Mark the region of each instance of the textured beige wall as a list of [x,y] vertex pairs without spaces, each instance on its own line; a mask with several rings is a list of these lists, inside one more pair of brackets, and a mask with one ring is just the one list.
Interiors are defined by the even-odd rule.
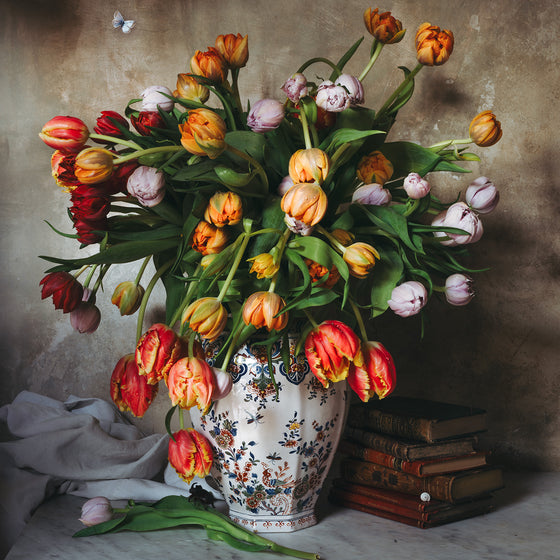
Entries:
[[[425,339],[419,340],[419,322],[387,315],[375,323],[376,338],[383,341],[396,357],[400,394],[415,394],[486,407],[491,415],[487,441],[501,461],[511,466],[556,470],[560,468],[559,376],[560,278],[557,178],[560,174],[558,48],[558,0],[544,0],[536,4],[518,0],[450,2],[400,0],[379,6],[401,19],[410,32],[401,44],[386,48],[373,74],[367,79],[368,105],[377,106],[399,80],[398,64],[414,66],[413,39],[416,26],[426,20],[455,32],[455,52],[444,67],[424,70],[418,78],[415,99],[402,110],[392,136],[429,145],[442,139],[464,137],[471,118],[481,110],[493,109],[502,121],[505,136],[497,146],[477,152],[484,158],[468,178],[438,175],[434,182],[437,193],[447,201],[479,174],[491,177],[503,194],[498,210],[484,219],[485,238],[473,248],[473,266],[492,268],[477,277],[477,297],[466,308],[453,308],[434,300],[427,310]],[[116,359],[133,348],[134,318],[122,318],[108,301],[114,286],[132,272],[110,273],[105,282],[105,298],[99,297],[103,315],[101,330],[87,337],[73,332],[67,317],[40,300],[38,283],[47,267],[38,254],[73,256],[76,246],[50,232],[43,220],[68,231],[67,198],[49,177],[50,150],[36,136],[42,125],[55,114],[75,114],[92,126],[101,109],[121,110],[148,85],[163,84],[173,89],[178,72],[188,71],[188,60],[197,48],[205,50],[219,33],[238,32],[250,35],[250,67],[242,73],[242,95],[254,101],[263,96],[282,98],[278,87],[307,57],[324,56],[336,59],[363,33],[362,12],[369,4],[356,1],[180,1],[0,0],[1,52],[0,128],[1,246],[0,292],[2,297],[2,403],[10,401],[23,388],[64,400],[70,394],[108,398],[108,380]],[[162,394],[141,423],[147,430],[160,429],[168,400]],[[116,8],[138,23],[129,36],[111,28],[112,14]],[[347,70],[359,73],[368,55],[365,46]]]

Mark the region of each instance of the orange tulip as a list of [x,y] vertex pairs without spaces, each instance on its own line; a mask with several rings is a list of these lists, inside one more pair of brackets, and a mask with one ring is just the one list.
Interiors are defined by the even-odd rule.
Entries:
[[497,120],[495,115],[490,111],[483,111],[473,118],[469,127],[469,135],[472,141],[477,145],[481,147],[488,147],[493,145],[499,141],[502,135],[501,123]]
[[181,143],[186,150],[195,155],[203,156],[207,155],[209,158],[213,159],[220,155],[224,150],[226,146],[225,141],[226,125],[222,118],[211,109],[200,108],[189,111],[187,121],[178,125],[181,135]]
[[310,183],[314,182],[320,184],[325,180],[328,174],[330,165],[330,160],[327,154],[318,148],[298,149],[291,157],[289,163],[289,174],[294,183]]
[[203,338],[207,340],[213,340],[221,334],[226,326],[228,314],[226,309],[216,297],[205,297],[197,300],[190,304],[183,313],[181,320],[182,324],[188,323],[189,328],[200,335]]
[[353,233],[342,229],[336,228],[330,232],[333,237],[343,246],[347,246],[353,243],[355,237]]
[[219,35],[216,40],[215,45],[216,48],[231,69],[237,69],[245,66],[248,60],[249,53],[248,50],[248,36],[243,37],[238,33],[237,35],[231,34],[223,35]]
[[121,316],[134,314],[139,308],[143,298],[145,291],[143,287],[131,281],[125,281],[118,284],[114,291],[110,302],[119,308]]
[[56,116],[47,122],[43,127],[39,136],[46,144],[52,148],[67,151],[76,152],[83,148],[89,137],[89,130],[83,121],[75,117],[67,116]]
[[406,31],[402,29],[402,23],[391,15],[391,12],[386,12],[380,13],[378,8],[374,9],[368,8],[364,13],[364,21],[369,33],[377,39],[380,43],[389,44],[396,43],[402,40]]
[[288,190],[281,200],[281,208],[286,214],[308,226],[313,226],[320,222],[326,212],[328,201],[326,194],[318,184],[314,183],[301,183],[295,185]]
[[169,440],[168,455],[169,461],[171,465],[176,471],[179,477],[189,484],[195,476],[203,478],[209,474],[212,466],[213,456],[213,452],[211,444],[205,436],[193,429],[183,429],[173,433],[173,438]]
[[356,242],[346,248],[343,254],[343,260],[347,263],[351,275],[357,278],[362,279],[366,277],[375,264],[375,260],[380,258],[379,254],[375,248],[368,244],[363,242]]
[[192,242],[192,247],[194,250],[206,255],[219,253],[227,243],[229,238],[227,232],[203,220],[196,227],[193,233]]
[[429,66],[436,66],[444,64],[449,58],[453,50],[454,42],[454,36],[452,32],[448,30],[441,30],[438,26],[434,26],[426,22],[419,27],[416,36],[415,41],[417,53],[417,59],[421,64]]
[[215,83],[222,83],[226,80],[227,72],[227,63],[217,49],[210,46],[206,52],[196,51],[190,62],[191,69],[193,74],[205,77]]
[[68,191],[73,190],[80,182],[76,177],[74,171],[76,154],[72,152],[67,152],[60,150],[55,150],[51,158],[51,163],[52,175],[58,185]]
[[369,155],[363,156],[358,164],[357,173],[357,177],[366,184],[376,183],[383,185],[386,181],[390,179],[394,171],[393,166],[389,160],[379,151],[372,151]]
[[202,359],[194,357],[185,357],[176,362],[169,371],[167,382],[169,392],[169,396],[173,406],[178,405],[182,408],[187,409],[196,406],[205,414],[211,406],[215,383],[214,375],[210,366]]
[[210,92],[207,87],[199,83],[197,79],[193,76],[185,73],[180,73],[177,77],[176,91],[174,92],[174,96],[184,99],[196,101],[204,104],[209,98]]
[[204,214],[204,219],[219,228],[229,225],[235,225],[241,221],[243,214],[242,202],[240,196],[230,191],[226,192],[216,192],[211,198]]
[[266,327],[268,331],[275,330],[279,331],[286,327],[288,320],[288,313],[283,313],[278,315],[286,305],[282,297],[273,292],[266,292],[262,291],[253,293],[245,302],[243,307],[242,314],[243,319],[246,325],[252,324],[256,329]]
[[[331,268],[330,271],[325,267],[310,259],[305,259],[305,263],[309,271],[313,283],[314,282],[321,282],[321,287],[328,289],[332,288],[336,284],[340,277],[338,270],[334,264]],[[322,281],[324,276],[328,274],[328,278],[324,281]]]
[[366,402],[375,394],[381,399],[387,396],[394,390],[396,383],[396,372],[394,362],[392,356],[380,342],[366,342],[362,347],[363,364],[359,366],[352,364],[349,371],[348,380],[349,385],[362,401]]
[[113,154],[108,150],[101,148],[87,148],[79,152],[76,158],[74,172],[78,181],[84,184],[96,184],[107,180],[111,175],[113,171]]
[[275,263],[273,255],[269,253],[263,253],[246,260],[253,263],[249,273],[256,273],[258,279],[268,278],[272,278],[278,272],[279,268],[279,264]]

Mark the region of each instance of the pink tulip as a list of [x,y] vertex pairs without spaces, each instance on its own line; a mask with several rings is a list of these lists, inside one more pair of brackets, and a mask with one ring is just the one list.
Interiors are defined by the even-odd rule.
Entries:
[[316,105],[327,112],[341,112],[350,106],[350,95],[344,87],[337,85],[327,79],[319,85],[316,98]]
[[389,306],[398,316],[407,317],[415,315],[427,304],[428,298],[427,290],[421,282],[413,281],[408,281],[397,286],[392,290],[391,299],[387,301]]
[[95,304],[95,295],[90,289],[84,288],[82,299],[82,301],[70,314],[70,322],[73,328],[82,334],[90,334],[96,331],[101,321],[101,313],[99,309]]
[[463,202],[458,202],[453,204],[445,211],[439,214],[433,221],[431,225],[436,227],[449,228],[457,228],[465,231],[465,234],[455,233],[449,233],[442,231],[438,231],[433,234],[437,237],[449,237],[441,242],[442,245],[451,246],[461,245],[475,242],[479,240],[483,233],[483,226],[477,214]]
[[88,527],[111,520],[113,515],[113,510],[110,501],[104,497],[94,497],[83,504],[79,521]]
[[404,179],[403,187],[407,194],[411,199],[420,199],[426,196],[430,191],[430,185],[427,180],[423,179],[418,173],[411,173]]
[[170,89],[164,86],[150,86],[141,93],[142,101],[142,111],[158,111],[158,107],[164,111],[172,111],[174,104],[173,100],[166,96],[172,96],[172,93]]
[[470,277],[463,274],[458,273],[449,276],[446,280],[445,285],[445,295],[447,300],[451,305],[460,306],[468,304],[474,296],[474,292],[472,288],[473,281]]
[[467,189],[465,197],[468,205],[473,209],[480,213],[485,214],[494,210],[499,201],[499,192],[493,183],[487,177],[480,177],[472,182]]
[[155,206],[161,202],[165,195],[165,177],[163,173],[152,167],[146,166],[139,166],[129,177],[127,183],[127,190],[132,196],[136,197],[141,204],[146,207],[151,207]]
[[258,133],[264,133],[278,128],[284,117],[284,105],[278,101],[273,99],[263,99],[256,102],[249,111],[247,118],[247,124],[252,131]]
[[355,190],[352,196],[352,203],[357,203],[366,205],[381,206],[386,206],[391,202],[392,198],[391,194],[389,190],[376,183],[366,185],[362,185]]
[[295,104],[297,104],[301,98],[307,96],[308,92],[307,81],[304,75],[300,73],[296,73],[290,78],[285,82],[281,88],[287,96],[289,100]]
[[352,105],[359,105],[364,103],[364,90],[362,84],[358,78],[348,74],[342,74],[338,76],[335,82],[335,85],[345,88],[348,94],[350,103]]

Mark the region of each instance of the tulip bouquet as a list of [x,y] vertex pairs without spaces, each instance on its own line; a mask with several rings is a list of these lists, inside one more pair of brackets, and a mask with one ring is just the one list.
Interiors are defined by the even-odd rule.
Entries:
[[[373,42],[359,74],[345,72],[359,56],[363,36],[337,61],[317,57],[304,63],[278,85],[278,98],[242,103],[237,82],[249,56],[247,35],[219,35],[214,46],[192,55],[189,73],[179,73],[175,90],[153,85],[129,102],[123,114],[102,110],[92,133],[79,118],[58,115],[46,123],[39,136],[53,149],[52,176],[70,194],[69,216],[76,233],[57,232],[99,250],[81,258],[42,257],[54,265],[41,281],[43,298],[52,296],[56,308],[70,313],[71,324],[81,332],[93,332],[101,322],[95,300],[102,283],[109,284],[111,268],[121,263],[138,262],[137,277],[116,285],[111,300],[123,315],[139,314],[137,336],[132,352],[119,359],[111,378],[111,396],[120,409],[141,417],[154,398],[163,379],[174,411],[197,406],[204,413],[231,388],[230,364],[234,352],[256,333],[269,354],[273,345],[289,333],[298,335],[295,354],[304,353],[315,376],[323,386],[346,380],[362,401],[388,395],[395,387],[395,365],[383,343],[369,340],[367,322],[389,310],[405,318],[419,313],[431,297],[440,291],[451,305],[465,305],[473,297],[471,271],[461,264],[469,245],[479,240],[483,232],[480,216],[495,208],[499,192],[486,176],[465,184],[465,199],[445,203],[432,194],[430,183],[437,172],[465,173],[462,163],[480,159],[466,150],[468,145],[491,146],[501,138],[500,124],[489,110],[471,119],[468,138],[443,141],[427,147],[411,142],[386,140],[399,112],[413,95],[415,76],[424,68],[445,64],[455,47],[452,32],[424,22],[415,35],[416,63],[411,70],[402,65],[403,81],[375,110],[364,106],[364,83],[386,45],[392,49],[406,36],[401,22],[389,13],[367,8],[363,19]],[[170,440],[170,462],[185,480],[209,472],[213,451],[203,435],[182,426]],[[162,281],[166,291],[166,319],[144,330],[144,314],[156,282]],[[207,363],[202,343],[223,339],[214,368]],[[155,274],[144,284],[145,268],[153,260]]]

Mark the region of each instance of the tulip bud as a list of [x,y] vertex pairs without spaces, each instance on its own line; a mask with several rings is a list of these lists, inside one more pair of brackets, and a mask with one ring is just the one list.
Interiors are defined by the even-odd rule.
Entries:
[[87,148],[79,152],[76,158],[74,171],[77,178],[81,183],[89,185],[99,183],[105,181],[111,176],[113,169],[113,154],[108,150],[101,148]]
[[131,115],[130,119],[132,124],[139,134],[143,136],[150,136],[152,133],[151,128],[165,128],[165,123],[158,111],[142,111],[137,115]]
[[215,381],[214,385],[214,389],[212,395],[212,400],[215,401],[220,400],[228,396],[231,391],[233,387],[233,380],[231,374],[228,372],[214,367],[212,369]]
[[330,160],[327,154],[318,148],[298,149],[291,157],[289,163],[289,174],[294,184],[299,183],[310,183],[314,182],[320,185],[324,182],[328,174],[330,166]]
[[372,183],[377,183],[382,185],[393,176],[393,166],[389,160],[379,151],[372,151],[369,155],[362,157],[358,164],[357,173],[357,177],[363,182],[367,184]]
[[89,289],[84,288],[83,293],[82,300],[76,308],[70,312],[70,323],[75,330],[82,334],[90,334],[96,331],[101,321],[101,313],[99,309],[95,304],[95,294]]
[[458,202],[453,204],[445,211],[441,213],[433,220],[431,225],[435,227],[450,228],[465,230],[466,234],[448,233],[444,231],[437,231],[433,233],[437,237],[445,237],[450,239],[441,240],[441,245],[452,246],[474,243],[479,240],[483,233],[483,226],[477,214],[463,202]]
[[77,118],[68,116],[57,116],[46,122],[38,136],[51,148],[74,152],[81,150],[86,143],[89,137],[89,130],[83,121]]
[[192,73],[206,78],[217,84],[221,84],[226,80],[227,72],[227,66],[226,62],[217,49],[210,46],[206,52],[202,52],[197,50],[191,59],[190,64]]
[[246,325],[252,324],[256,329],[266,327],[269,332],[272,330],[280,331],[286,327],[288,320],[288,313],[282,313],[278,315],[286,305],[284,300],[277,294],[273,292],[266,292],[262,291],[253,293],[244,303],[242,311],[242,316]]
[[157,170],[156,168],[142,165],[136,168],[127,180],[127,189],[128,193],[137,198],[140,203],[146,207],[151,207],[155,206],[161,202],[165,196],[165,177],[164,173]]
[[[128,130],[129,126],[128,121],[118,113],[114,111],[101,111],[101,116],[97,118],[96,125],[94,128],[94,133],[102,135],[106,135],[118,138],[122,138],[123,134],[116,124],[117,123]],[[105,141],[94,139],[94,141],[102,143]]]
[[374,9],[368,8],[364,13],[364,21],[369,33],[375,37],[379,42],[386,44],[398,43],[404,36],[405,32],[402,28],[402,23],[391,15],[391,12],[384,12],[379,14],[379,8]]
[[261,99],[252,106],[247,116],[247,124],[252,131],[258,133],[264,133],[278,128],[283,119],[285,114],[284,105],[278,101],[273,99]]
[[293,186],[283,197],[281,201],[281,208],[285,213],[309,226],[313,226],[320,222],[326,212],[328,201],[326,194],[318,184],[314,183],[301,183]]
[[320,84],[317,91],[316,102],[317,106],[328,112],[340,112],[348,108],[350,104],[350,96],[347,90],[340,85],[336,85],[327,79]]
[[[313,283],[318,283],[322,288],[331,289],[337,282],[340,278],[340,274],[336,266],[333,264],[330,270],[314,261],[306,258],[304,261],[307,267]],[[323,282],[323,279],[328,273],[328,277]]]
[[209,109],[202,108],[189,111],[187,120],[178,126],[181,133],[181,143],[186,150],[195,155],[203,156],[207,155],[211,159],[218,157],[224,150],[226,146],[225,139],[226,130],[226,125],[222,118],[215,112]]
[[501,139],[502,135],[501,123],[497,119],[495,115],[490,111],[483,111],[473,118],[469,127],[469,135],[472,141],[477,145],[481,147],[488,147],[494,145]]
[[382,399],[388,395],[394,390],[396,383],[396,372],[394,362],[392,356],[380,342],[367,342],[361,346],[363,361],[362,365],[358,366],[353,363],[350,367],[348,378],[348,382],[351,388],[363,402],[368,402],[373,395],[377,393],[378,398]]
[[427,290],[421,282],[413,281],[408,281],[397,286],[392,290],[391,298],[388,302],[389,307],[398,315],[402,317],[408,317],[416,314],[427,304],[428,298]]
[[373,184],[363,185],[357,188],[352,195],[352,203],[377,206],[386,206],[391,202],[392,196],[389,190],[374,182]]
[[308,94],[307,80],[304,75],[300,73],[296,73],[283,84],[281,88],[286,94],[288,98],[292,103],[297,104],[301,98],[306,97]]
[[197,333],[203,338],[211,341],[217,338],[223,331],[226,325],[228,316],[227,310],[217,298],[213,297],[205,297],[196,300],[188,306],[182,314],[181,323],[183,326],[187,322],[190,329]]
[[141,93],[142,101],[142,111],[158,111],[158,109],[169,112],[174,108],[174,101],[167,96],[172,96],[170,89],[164,86],[157,86],[151,86],[147,88]]
[[213,453],[211,444],[205,436],[193,429],[183,429],[174,433],[172,438],[169,441],[168,455],[170,464],[176,471],[179,477],[183,479],[186,483],[190,483],[194,476],[202,478],[206,477],[210,472],[213,460]]
[[119,309],[121,316],[130,315],[134,314],[139,308],[143,298],[145,291],[143,287],[131,281],[126,281],[118,284],[113,293],[111,300],[112,304],[116,305]]
[[215,46],[218,51],[231,69],[238,69],[246,66],[249,57],[248,46],[248,36],[243,37],[239,32],[237,35],[232,34],[220,35],[216,38]]
[[202,412],[202,414],[206,414],[212,403],[212,396],[214,389],[215,378],[211,368],[204,360],[194,357],[186,357],[177,361],[171,368],[168,375],[167,382],[169,393],[169,397],[173,406],[178,405],[184,409],[189,409],[196,405]]
[[199,222],[194,231],[191,244],[194,250],[203,254],[204,255],[220,253],[227,243],[229,238],[226,232],[223,228],[219,228],[203,220]]
[[347,74],[342,74],[338,76],[334,85],[343,87],[347,92],[349,97],[350,105],[359,105],[364,103],[364,92],[363,87],[361,81],[357,77]]
[[375,248],[368,244],[363,242],[356,242],[346,248],[343,254],[343,260],[347,263],[351,275],[357,278],[361,279],[365,279],[375,264],[375,260],[380,258],[379,254]]
[[102,523],[111,520],[113,515],[113,509],[109,500],[104,497],[95,497],[90,499],[83,504],[81,511],[81,516],[79,520],[82,524],[88,527]]
[[334,237],[337,242],[346,247],[353,243],[355,238],[354,234],[348,231],[341,229],[337,228],[331,231],[331,235]]
[[280,196],[284,196],[289,189],[294,185],[294,181],[292,179],[289,175],[286,175],[282,180],[278,187],[278,193]]
[[418,29],[415,40],[418,62],[427,66],[436,66],[444,64],[449,58],[453,50],[454,42],[454,37],[452,32],[448,30],[441,30],[438,26],[434,26],[429,23],[423,23]]
[[177,87],[176,95],[175,96],[180,98],[204,103],[208,100],[210,93],[209,89],[203,85],[199,83],[197,79],[191,75],[182,73],[178,74],[176,87]]
[[471,277],[458,273],[449,276],[446,280],[445,285],[445,295],[447,300],[451,305],[458,306],[462,306],[468,304],[474,296],[474,291],[472,288],[473,282]]
[[236,225],[241,221],[243,214],[242,202],[240,196],[230,191],[226,192],[216,192],[211,198],[208,205],[205,210],[204,219],[219,228],[229,225]]
[[427,180],[423,179],[418,173],[410,173],[404,180],[403,187],[407,194],[411,199],[420,199],[427,195],[430,191],[431,187]]
[[56,309],[62,309],[64,314],[70,312],[76,308],[81,303],[83,294],[83,287],[69,272],[53,272],[45,276],[40,282],[42,287],[41,295],[42,299],[52,296],[54,305]]
[[269,253],[263,253],[246,260],[253,263],[249,273],[256,273],[258,279],[271,278],[275,276],[279,269],[279,264],[275,263],[273,255]]
[[499,192],[493,183],[487,177],[479,177],[468,186],[465,196],[466,203],[473,209],[480,213],[485,214],[494,210],[499,201]]

